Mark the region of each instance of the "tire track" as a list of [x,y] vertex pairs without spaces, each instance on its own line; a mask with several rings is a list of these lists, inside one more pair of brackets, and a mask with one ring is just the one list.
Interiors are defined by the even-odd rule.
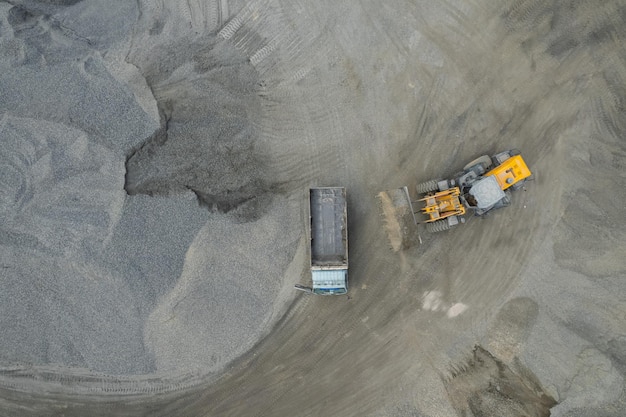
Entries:
[[[301,398],[303,387],[298,383],[306,374],[307,380],[328,373],[328,359],[332,361],[339,346],[346,343],[346,336],[365,332],[371,334],[363,325],[363,317],[365,312],[378,303],[380,294],[385,294],[390,286],[394,285],[393,281],[379,280],[372,288],[365,291],[353,289],[354,298],[358,303],[344,303],[337,299],[311,298],[303,308],[287,320],[272,333],[272,338],[264,341],[256,350],[258,356],[254,359],[255,370],[248,366],[236,379],[220,387],[221,394],[217,393],[208,396],[209,402],[215,405],[206,411],[214,415],[253,415],[258,416],[277,414],[276,406],[281,404],[284,398],[300,398],[300,410],[307,410],[315,398]],[[353,260],[360,266],[353,274],[359,275],[366,266],[362,258]],[[262,381],[277,381],[271,385],[263,384]],[[375,244],[383,250],[381,241],[377,240]],[[254,394],[255,401],[251,402],[250,394]],[[381,258],[380,267],[387,263]],[[373,225],[369,220],[363,223]],[[263,386],[260,391],[254,388]],[[342,317],[334,321],[333,317]],[[233,403],[242,405],[233,407]]]
[[250,60],[257,69],[263,79],[259,94],[262,99],[263,116],[259,124],[262,140],[269,146],[268,157],[275,169],[275,176],[281,184],[290,183],[289,187],[298,188],[309,182],[313,173],[320,172],[337,171],[343,164],[342,155],[335,138],[341,137],[341,126],[338,120],[338,106],[342,100],[332,89],[326,88],[324,80],[319,77],[320,71],[312,66],[310,62],[324,62],[328,54],[328,43],[323,35],[306,32],[297,34],[291,28],[295,25],[279,3],[262,2],[262,6],[269,9],[260,10],[261,4],[257,2],[237,16],[220,32],[221,36],[231,40]]
[[142,377],[134,376],[125,377],[94,373],[85,369],[48,367],[44,366],[18,366],[0,369],[0,388],[24,393],[43,392],[61,394],[70,394],[116,396],[131,396],[145,394],[156,394],[178,392],[191,389],[205,383],[208,375],[199,375],[195,376],[183,375],[176,377],[169,375],[151,375]]

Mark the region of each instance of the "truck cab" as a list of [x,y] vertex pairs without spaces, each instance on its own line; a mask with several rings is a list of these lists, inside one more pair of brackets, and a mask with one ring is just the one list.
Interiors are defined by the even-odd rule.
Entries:
[[312,289],[314,294],[321,295],[339,295],[346,294],[348,289],[348,273],[347,268],[343,268],[339,269],[311,269],[312,279]]

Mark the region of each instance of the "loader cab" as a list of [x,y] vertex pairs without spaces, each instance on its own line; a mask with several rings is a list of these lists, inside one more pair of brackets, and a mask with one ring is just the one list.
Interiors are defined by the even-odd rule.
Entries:
[[465,200],[474,210],[475,214],[480,216],[486,213],[490,210],[506,206],[510,204],[510,200],[506,192],[502,190],[495,175],[490,175],[479,180],[474,183],[465,195]]
[[469,191],[468,201],[471,200],[475,202],[475,206],[480,209],[488,209],[490,208],[505,197],[505,193],[501,188],[495,176],[492,175],[481,179],[473,184]]

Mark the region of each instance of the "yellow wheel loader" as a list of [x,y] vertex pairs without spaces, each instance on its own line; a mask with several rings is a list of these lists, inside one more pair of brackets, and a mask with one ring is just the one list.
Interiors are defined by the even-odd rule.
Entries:
[[413,199],[407,187],[380,192],[377,196],[380,204],[380,210],[385,222],[385,227],[392,249],[396,251],[411,246],[418,234],[417,225],[424,224],[427,230],[432,233],[444,231],[465,221],[464,215],[469,212],[477,216],[483,216],[492,210],[510,205],[510,191],[523,187],[526,181],[532,179],[532,174],[519,152],[515,150],[508,150],[492,156],[484,155],[468,163],[460,172],[448,179],[437,179],[418,184],[416,188],[417,198]]

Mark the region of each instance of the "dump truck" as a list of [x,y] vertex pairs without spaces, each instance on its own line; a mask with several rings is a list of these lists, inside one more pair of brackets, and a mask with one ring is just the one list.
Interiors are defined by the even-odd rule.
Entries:
[[396,251],[412,246],[416,236],[421,240],[417,228],[418,224],[424,224],[427,230],[432,233],[442,232],[465,222],[465,216],[468,212],[476,216],[483,216],[492,210],[508,206],[511,202],[510,191],[522,188],[526,182],[532,178],[532,174],[518,150],[513,149],[490,156],[482,155],[464,166],[463,170],[447,179],[435,179],[418,184],[415,189],[415,199],[407,186],[392,190],[384,191],[378,194],[381,213],[385,221],[385,227],[392,249]]
[[308,287],[297,284],[296,289],[319,295],[337,295],[346,294],[348,290],[348,245],[347,222],[347,209],[346,190],[342,187],[318,187],[309,189],[309,218],[308,227],[310,259],[310,266],[312,286]]

